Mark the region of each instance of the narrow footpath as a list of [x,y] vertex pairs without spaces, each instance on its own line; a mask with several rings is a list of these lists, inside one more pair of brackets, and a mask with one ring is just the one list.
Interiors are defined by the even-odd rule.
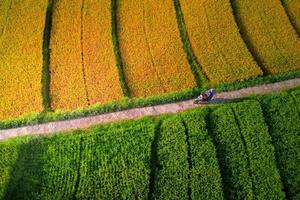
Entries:
[[298,79],[293,79],[270,84],[266,84],[242,89],[233,91],[218,93],[215,98],[210,104],[206,104],[198,105],[193,104],[193,99],[179,102],[139,108],[130,109],[122,111],[116,112],[81,118],[47,123],[4,130],[0,130],[0,140],[2,140],[19,136],[32,135],[42,135],[65,131],[82,128],[86,128],[94,125],[117,121],[124,120],[139,118],[146,116],[153,116],[170,113],[175,113],[183,111],[189,109],[197,107],[211,105],[246,97],[256,94],[266,94],[279,92],[288,89],[300,86],[300,78],[296,78]]

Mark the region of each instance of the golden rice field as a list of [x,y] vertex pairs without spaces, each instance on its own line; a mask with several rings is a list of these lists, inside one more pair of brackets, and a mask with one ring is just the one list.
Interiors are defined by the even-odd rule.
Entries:
[[195,82],[188,63],[185,57],[180,38],[180,34],[177,26],[175,9],[172,0],[159,1],[151,0],[140,1],[132,0],[120,0],[119,18],[120,28],[120,50],[123,57],[125,73],[132,96],[137,97],[142,97],[161,94],[167,92],[175,91],[195,87]]
[[0,7],[2,11],[0,21],[1,22],[0,33],[0,95],[0,120],[17,117],[22,114],[30,112],[40,112],[43,110],[43,106],[41,92],[41,80],[43,59],[42,56],[43,31],[45,22],[46,2],[44,1],[28,0],[22,1],[14,1],[10,2],[6,1]]
[[83,15],[83,57],[84,57],[83,61],[85,69],[85,75],[87,91],[90,104],[101,103],[106,103],[113,100],[118,100],[123,97],[122,90],[120,86],[119,77],[113,50],[111,31],[111,16],[110,1],[96,0],[84,0]]
[[257,54],[261,61],[262,66],[267,73],[277,73],[300,69],[300,40],[292,26],[279,0],[243,0],[245,1],[234,0],[237,10],[237,12],[244,27],[245,33],[255,52]]
[[204,0],[196,0],[192,1],[186,0],[180,0],[185,19],[186,27],[188,32],[192,47],[199,62],[203,68],[204,72],[213,83],[228,82],[233,82],[239,80],[248,79],[262,74],[262,72],[253,59],[245,44],[239,34],[237,25],[235,23],[230,4],[230,0],[212,0],[208,1]]
[[85,108],[97,104],[101,105],[126,99],[160,96],[169,93],[180,93],[196,88],[201,89],[202,80],[198,80],[201,76],[213,87],[219,84],[239,84],[250,79],[298,70],[300,69],[300,41],[298,33],[299,29],[299,1],[295,0],[221,0],[192,0],[166,0],[162,1],[148,0],[6,0],[0,0],[0,121],[49,110],[48,104],[53,111]]
[[85,85],[82,54],[81,33],[81,20],[82,0],[71,1],[67,0],[54,0],[54,9],[50,45],[51,53],[50,58],[51,58],[50,62],[51,84],[50,88],[52,100],[52,108],[57,109],[61,109],[66,108],[71,109],[75,109],[79,107],[83,107],[88,105],[85,87]]

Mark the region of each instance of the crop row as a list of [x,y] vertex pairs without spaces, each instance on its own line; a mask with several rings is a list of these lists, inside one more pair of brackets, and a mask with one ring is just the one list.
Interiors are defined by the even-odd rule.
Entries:
[[155,199],[188,199],[188,189],[189,185],[188,176],[189,172],[188,157],[188,149],[187,145],[186,140],[185,128],[182,122],[178,116],[173,116],[163,121],[160,127],[160,131],[159,135],[157,155],[157,166],[156,179],[153,197]]
[[289,199],[300,199],[300,170],[299,166],[300,160],[300,139],[299,135],[300,125],[299,123],[294,123],[300,121],[300,117],[298,113],[297,108],[292,97],[287,94],[283,95],[277,96],[263,99],[262,104],[263,110],[266,118],[265,118],[269,128],[269,132],[272,137],[272,142],[275,148],[277,160],[278,165],[285,188],[286,194]]
[[263,1],[257,0],[243,0],[245,1],[232,0],[233,4],[235,7],[235,12],[239,21],[241,27],[242,25],[242,31],[252,50],[256,56],[265,72],[268,74],[280,73],[299,69],[300,63],[300,41],[295,31],[291,25],[287,16],[279,0],[267,0]]
[[85,107],[90,104],[100,103],[104,103],[122,98],[122,92],[119,81],[118,73],[115,60],[112,43],[111,28],[111,5],[110,1],[96,1],[86,0],[73,2],[71,3],[65,0],[55,0],[54,5],[53,22],[50,47],[51,51],[51,63],[50,67],[51,79],[51,87],[52,107],[55,109],[74,109],[80,107]]
[[211,115],[211,129],[212,135],[216,144],[220,164],[223,176],[224,190],[225,196],[235,199],[253,199],[254,195],[253,196],[252,183],[251,178],[249,170],[249,159],[246,150],[246,146],[244,143],[240,128],[236,122],[235,115],[230,107],[221,107],[213,112]]
[[80,181],[78,186],[78,190],[76,194],[76,199],[147,199],[149,191],[150,177],[149,178],[150,170],[151,144],[154,137],[155,124],[147,120],[138,124],[130,124],[130,127],[125,125],[120,128],[101,130],[96,130],[82,138],[82,150],[80,170]]
[[124,72],[130,92],[132,97],[141,97],[159,95],[167,92],[178,91],[184,89],[195,87],[195,80],[191,72],[190,67],[186,59],[181,43],[180,36],[177,26],[175,9],[172,0],[162,1],[147,0],[143,1],[137,1],[131,0],[127,1],[121,0],[118,3],[118,8],[117,12],[118,16],[120,50],[124,64]]
[[25,113],[34,112],[41,112],[43,109],[43,105],[41,91],[41,82],[42,72],[41,67],[43,64],[42,52],[43,42],[43,33],[45,22],[45,16],[47,5],[45,1],[26,0],[28,1],[3,1],[0,5],[0,64],[0,83],[1,87],[0,94],[0,120],[13,118]]
[[249,171],[251,175],[254,197],[260,199],[283,199],[284,195],[279,173],[276,164],[274,152],[274,148],[271,143],[271,138],[268,133],[268,129],[264,121],[261,108],[258,102],[251,102],[241,103],[233,105],[233,109],[236,117],[237,122],[239,125],[241,134],[245,143],[246,149],[249,159]]
[[185,124],[188,135],[188,142],[190,150],[190,177],[191,199],[223,199],[222,182],[216,150],[212,139],[209,135],[206,122],[208,110],[195,110],[182,114],[182,118]]
[[85,71],[86,87],[90,104],[101,103],[101,104],[120,99],[123,97],[122,90],[120,85],[118,72],[113,50],[112,38],[111,31],[112,33],[111,10],[111,1],[107,0],[83,0],[82,17],[82,42],[83,60]]
[[181,0],[181,6],[185,21],[186,27],[188,33],[192,48],[203,70],[211,82],[213,83],[234,82],[238,80],[243,80],[259,76],[262,72],[255,62],[239,34],[238,26],[235,23],[231,8],[230,1],[228,0],[222,1],[212,0],[214,1],[196,0],[192,2],[186,0]]
[[51,51],[50,58],[50,67],[51,81],[50,88],[52,108],[55,109],[61,109],[65,108],[74,109],[87,106],[88,104],[86,95],[84,75],[82,56],[81,36],[81,17],[82,1],[74,1],[70,2],[67,0],[54,0],[53,9],[53,14],[51,34],[50,47]]

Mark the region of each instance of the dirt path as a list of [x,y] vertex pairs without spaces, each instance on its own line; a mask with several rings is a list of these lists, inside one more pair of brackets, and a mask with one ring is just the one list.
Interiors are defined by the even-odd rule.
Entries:
[[[53,122],[42,124],[4,130],[0,130],[0,140],[2,140],[19,136],[30,135],[42,134],[46,134],[70,130],[72,129],[85,128],[93,125],[105,123],[122,120],[138,118],[146,116],[152,116],[164,114],[169,113],[176,113],[185,110],[201,106],[202,105],[194,105],[192,100],[183,101],[174,103],[132,109],[116,112],[81,118],[63,121]],[[212,103],[214,104],[232,100],[249,96],[255,94],[264,94],[276,92],[295,87],[300,85],[300,78],[269,84],[261,85],[228,92],[225,92],[217,94],[215,99]]]

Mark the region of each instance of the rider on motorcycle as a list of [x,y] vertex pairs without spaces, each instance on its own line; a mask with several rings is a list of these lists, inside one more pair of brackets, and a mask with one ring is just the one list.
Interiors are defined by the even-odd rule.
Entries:
[[200,94],[195,101],[196,105],[198,103],[205,103],[209,101],[214,97],[216,93],[214,89],[211,89],[205,92]]

